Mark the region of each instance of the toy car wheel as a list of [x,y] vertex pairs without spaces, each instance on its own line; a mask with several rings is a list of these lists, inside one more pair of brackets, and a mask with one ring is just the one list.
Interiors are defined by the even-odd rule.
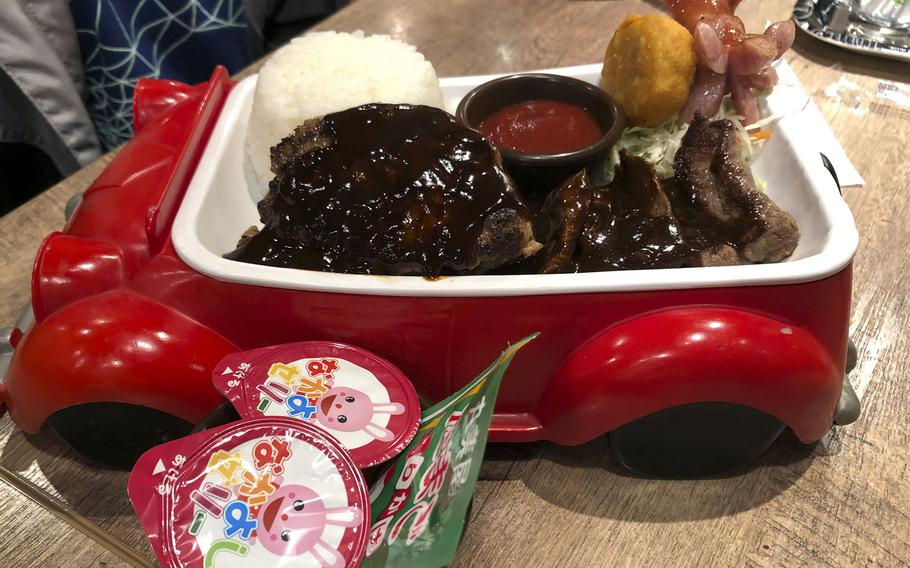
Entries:
[[121,403],[89,403],[63,409],[48,417],[48,425],[71,447],[79,454],[106,467],[118,469],[129,469],[143,452],[154,446],[189,434],[193,425],[173,415],[143,406]]
[[848,345],[846,359],[845,370],[848,374],[854,369],[857,363],[858,359],[858,353],[855,344],[852,339],[848,339]]
[[673,407],[656,412],[613,430],[608,434],[614,459],[623,467],[637,474],[670,478],[696,478],[722,475],[740,470],[755,462],[772,444],[785,428],[784,424],[775,418],[755,409],[736,404],[720,402],[700,402]]
[[230,402],[224,402],[218,406],[200,422],[194,426],[191,433],[195,433],[211,429],[240,419],[240,415]]

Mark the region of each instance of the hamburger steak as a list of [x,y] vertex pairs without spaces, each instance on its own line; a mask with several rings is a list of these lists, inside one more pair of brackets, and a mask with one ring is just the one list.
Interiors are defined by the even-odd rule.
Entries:
[[457,123],[451,115],[434,107],[402,104],[368,104],[304,122],[270,151],[274,178],[258,208],[264,228],[225,257],[258,264],[336,272],[435,277],[439,275],[481,273],[536,252],[541,246],[534,239],[529,212],[512,180],[504,172],[499,155],[480,134]]

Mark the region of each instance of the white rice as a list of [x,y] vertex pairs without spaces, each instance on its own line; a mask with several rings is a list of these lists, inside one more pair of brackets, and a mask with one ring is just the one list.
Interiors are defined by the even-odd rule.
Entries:
[[385,35],[365,36],[361,30],[352,34],[332,32],[315,32],[296,38],[273,54],[260,71],[247,132],[246,147],[252,165],[265,193],[273,175],[270,170],[270,148],[308,119],[373,102],[420,104],[443,108],[443,97],[434,68],[414,47]]

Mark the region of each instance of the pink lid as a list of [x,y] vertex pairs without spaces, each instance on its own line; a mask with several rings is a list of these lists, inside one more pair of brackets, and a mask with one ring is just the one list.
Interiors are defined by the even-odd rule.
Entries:
[[323,429],[339,440],[348,449],[358,467],[366,468],[388,460],[401,452],[416,434],[420,418],[419,400],[412,384],[398,368],[388,361],[368,351],[341,343],[313,341],[288,344],[229,355],[216,365],[213,374],[213,383],[234,405],[241,417],[288,416],[302,420]]
[[325,566],[354,567],[362,562],[367,541],[370,515],[368,494],[363,477],[345,449],[323,431],[301,420],[275,417],[239,421],[152,448],[139,459],[129,478],[128,493],[150,542],[164,568]]

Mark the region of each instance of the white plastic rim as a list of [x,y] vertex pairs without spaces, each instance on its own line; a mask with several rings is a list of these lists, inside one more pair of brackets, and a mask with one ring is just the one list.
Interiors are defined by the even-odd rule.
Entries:
[[[853,217],[821,159],[810,132],[802,132],[790,118],[783,118],[753,167],[754,174],[766,183],[768,195],[796,218],[801,232],[800,244],[792,256],[782,263],[716,267],[637,270],[543,275],[487,275],[455,276],[432,280],[411,276],[387,276],[343,274],[256,265],[224,259],[222,255],[234,249],[240,234],[251,225],[260,226],[256,204],[266,190],[257,183],[245,156],[244,141],[256,76],[241,81],[230,94],[188,188],[172,228],[172,242],[180,258],[196,271],[223,281],[278,288],[369,295],[483,297],[682,289],[787,284],[815,281],[836,274],[851,262],[859,242]],[[440,79],[447,110],[453,113],[462,97],[475,86],[501,75],[482,75]],[[597,84],[602,65],[595,64],[542,71],[570,76]],[[769,110],[775,112],[773,95]]]

